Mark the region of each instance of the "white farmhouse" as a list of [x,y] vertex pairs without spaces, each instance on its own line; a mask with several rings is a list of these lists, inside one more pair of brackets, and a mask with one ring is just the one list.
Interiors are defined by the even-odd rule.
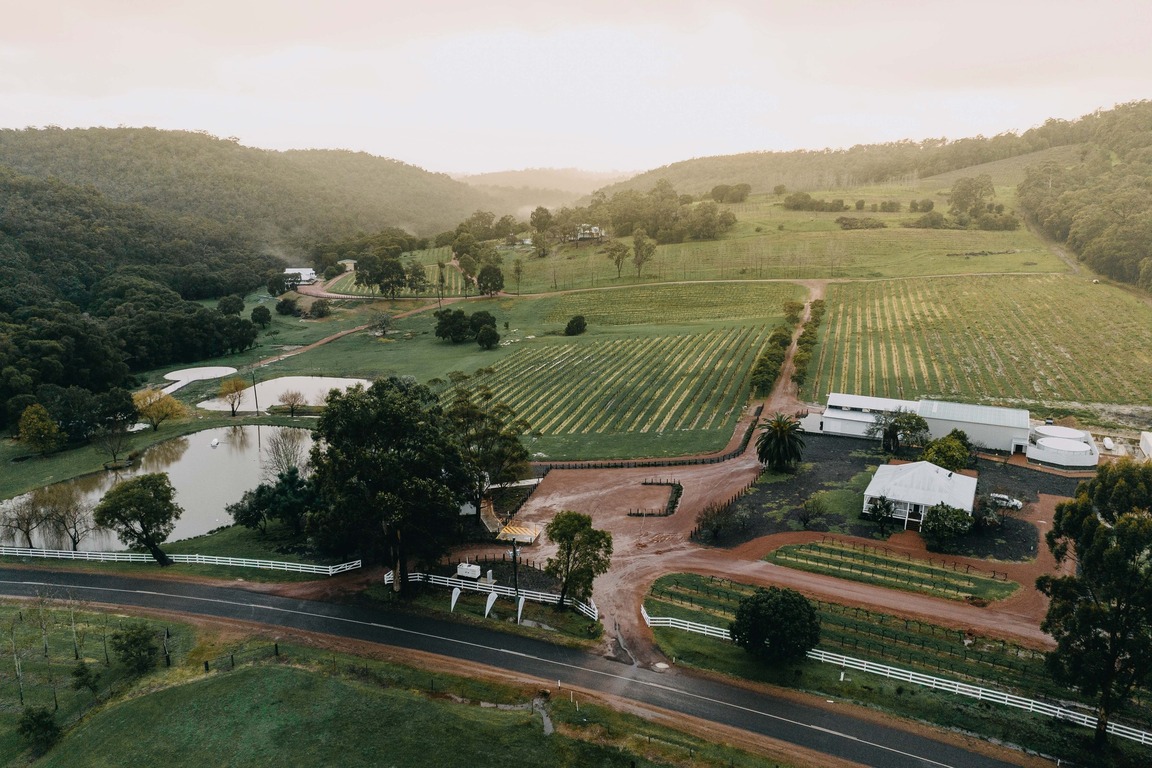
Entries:
[[285,275],[299,275],[299,284],[314,284],[317,280],[317,276],[315,270],[311,268],[287,268],[283,271]]
[[911,463],[879,466],[865,492],[863,510],[867,514],[875,500],[883,498],[891,502],[893,507],[891,517],[903,521],[905,529],[919,530],[927,510],[940,503],[965,511],[971,516],[974,507],[977,482],[976,478],[950,471],[925,461]]

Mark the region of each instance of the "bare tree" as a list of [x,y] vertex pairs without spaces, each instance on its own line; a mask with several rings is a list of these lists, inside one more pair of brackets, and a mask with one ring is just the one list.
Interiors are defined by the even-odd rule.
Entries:
[[44,514],[29,494],[7,503],[0,511],[0,534],[4,539],[19,544],[19,536],[23,536],[27,548],[33,548],[32,533],[43,526],[45,522]]
[[304,394],[297,390],[287,390],[279,396],[278,402],[289,409],[290,417],[294,417],[297,409],[307,404],[306,398]]
[[265,450],[263,468],[263,480],[268,483],[275,483],[278,477],[293,468],[297,469],[302,477],[308,475],[308,453],[306,449],[307,430],[301,429],[282,428],[277,431],[268,442]]
[[39,507],[44,517],[46,528],[54,542],[62,543],[67,542],[73,551],[77,551],[80,543],[98,529],[92,518],[92,504],[86,500],[78,489],[71,485],[57,485],[38,489],[31,494],[33,500]]

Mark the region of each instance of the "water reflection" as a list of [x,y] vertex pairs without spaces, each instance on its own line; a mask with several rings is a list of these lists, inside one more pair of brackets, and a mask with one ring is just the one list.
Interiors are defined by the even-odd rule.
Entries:
[[[224,507],[239,500],[244,493],[288,466],[304,467],[312,441],[310,430],[279,427],[249,425],[217,428],[162,442],[147,449],[133,467],[116,472],[104,472],[46,487],[4,503],[6,509],[30,500],[41,505],[46,498],[65,499],[88,508],[93,507],[117,480],[145,473],[166,472],[176,492],[176,501],[184,510],[170,537],[170,541],[193,537],[233,522]],[[85,535],[79,544],[78,549],[96,551],[122,549],[123,545],[113,533],[99,532]],[[69,537],[45,526],[32,533],[33,542],[40,547],[72,549]],[[24,544],[22,534],[7,536]]]
[[188,437],[182,436],[156,444],[147,449],[137,462],[140,470],[146,473],[162,472],[168,467],[180,461],[190,445]]

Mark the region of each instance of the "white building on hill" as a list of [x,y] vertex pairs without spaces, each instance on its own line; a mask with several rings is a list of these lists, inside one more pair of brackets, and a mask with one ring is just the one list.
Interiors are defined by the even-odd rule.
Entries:
[[925,461],[904,464],[879,466],[865,492],[863,510],[867,514],[873,503],[882,498],[891,502],[893,507],[891,517],[903,521],[905,529],[919,530],[928,509],[941,503],[963,510],[971,515],[974,507],[977,482],[976,478],[947,470]]
[[283,271],[285,275],[299,275],[300,280],[300,284],[314,284],[317,280],[317,276],[315,270],[311,268],[287,268]]

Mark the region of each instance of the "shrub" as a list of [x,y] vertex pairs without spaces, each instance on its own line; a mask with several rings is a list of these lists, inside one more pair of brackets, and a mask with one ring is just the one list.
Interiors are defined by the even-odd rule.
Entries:
[[54,713],[42,707],[25,708],[20,718],[17,731],[30,745],[37,754],[42,754],[52,747],[59,739],[61,735],[61,727],[55,722]]
[[143,622],[131,622],[123,629],[111,634],[110,643],[119,660],[134,674],[141,675],[149,671],[156,665],[158,649],[155,638],[156,632]]
[[577,315],[572,317],[568,322],[563,333],[567,336],[574,336],[583,334],[586,329],[586,321],[585,317],[581,315]]

